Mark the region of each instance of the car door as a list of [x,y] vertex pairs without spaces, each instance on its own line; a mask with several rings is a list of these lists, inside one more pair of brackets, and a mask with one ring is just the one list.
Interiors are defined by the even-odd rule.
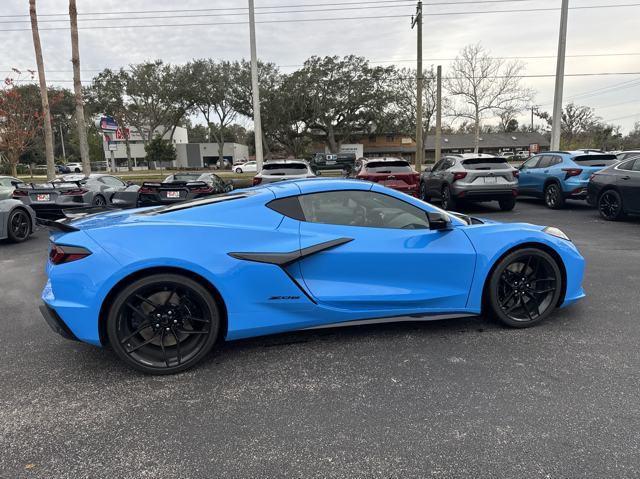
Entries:
[[520,169],[519,182],[519,193],[523,195],[534,194],[535,171],[540,161],[541,156],[534,156],[521,165]]
[[441,159],[440,161],[436,163],[430,171],[426,173],[424,178],[427,193],[430,197],[434,194],[437,174],[440,169],[444,163],[445,159]]
[[444,182],[446,171],[449,168],[453,165],[453,160],[446,158],[437,164],[438,168],[430,174],[429,195],[438,197],[441,195],[442,187]]
[[640,213],[640,158],[636,158],[635,160],[632,160],[631,164],[625,165],[624,171],[621,164],[616,182],[623,198],[623,204],[626,212],[636,213]]
[[338,239],[343,242],[338,246],[304,258],[298,263],[301,277],[312,297],[322,306],[344,310],[368,312],[378,312],[382,315],[460,311],[465,308],[475,266],[475,250],[465,233],[458,226],[446,231],[431,230],[424,209],[383,192],[384,188],[374,184],[371,190],[327,191],[299,196],[305,220],[300,223],[301,250]]

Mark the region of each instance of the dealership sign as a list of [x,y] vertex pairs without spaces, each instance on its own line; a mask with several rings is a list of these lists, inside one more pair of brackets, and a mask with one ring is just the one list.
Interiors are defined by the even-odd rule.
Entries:
[[539,153],[540,151],[540,145],[537,143],[533,143],[529,145],[529,150],[530,154],[534,155]]
[[114,118],[113,118],[109,116],[102,116],[99,121],[99,128],[104,131],[114,131],[118,130],[118,125]]

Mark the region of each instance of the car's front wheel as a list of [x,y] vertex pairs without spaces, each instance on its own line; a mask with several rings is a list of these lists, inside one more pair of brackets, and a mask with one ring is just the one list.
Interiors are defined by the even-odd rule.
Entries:
[[240,168],[236,168],[235,171],[236,173],[240,174],[244,171]]
[[109,341],[117,355],[130,366],[142,372],[153,374],[169,374],[183,371],[195,365],[211,350],[217,339],[221,320],[219,308],[209,291],[196,281],[180,275],[172,274],[154,274],[135,281],[118,293],[109,310],[107,320],[107,332]]
[[509,326],[519,328],[529,327],[542,321],[552,313],[558,303],[562,290],[562,275],[559,266],[553,257],[544,251],[534,248],[527,248],[511,252],[497,264],[489,280],[488,303],[493,315],[503,323]]
[[423,201],[428,202],[432,201],[431,200],[431,199],[427,192],[427,187],[425,182],[421,182],[420,185],[420,197]]
[[624,212],[622,204],[622,199],[619,193],[614,190],[608,190],[601,194],[598,200],[598,209],[602,218],[609,221],[613,221],[621,219],[624,215]]

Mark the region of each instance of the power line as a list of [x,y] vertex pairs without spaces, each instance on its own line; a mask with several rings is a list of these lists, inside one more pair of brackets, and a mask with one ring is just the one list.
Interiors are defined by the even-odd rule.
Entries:
[[[605,57],[620,56],[640,56],[640,52],[616,52],[612,53],[588,53],[567,55],[567,58]],[[493,56],[488,58],[497,60],[500,59],[555,59],[556,55],[537,55],[535,56]],[[416,62],[412,59],[395,59],[393,60],[368,60],[372,64],[390,63],[411,62]],[[427,58],[423,61],[433,62],[454,61],[456,58]],[[93,68],[81,69],[82,72],[100,72],[107,68],[114,69],[119,69],[119,67],[106,67],[104,68]],[[286,68],[301,67],[305,64],[289,64],[285,65],[276,65],[281,68]],[[46,72],[51,73],[72,73],[72,70],[51,70],[47,69]],[[0,70],[0,73],[8,73],[14,71],[11,69]],[[30,69],[35,71],[35,68],[18,68],[18,70],[25,71]]]
[[[584,73],[565,74],[565,77],[582,77],[605,76],[630,75],[640,75],[640,71],[638,72],[606,72]],[[551,78],[556,76],[553,74],[543,74],[539,75],[519,75],[515,78]],[[72,82],[72,79],[57,79],[53,80],[48,80],[48,82],[55,83]],[[505,76],[492,76],[487,79],[498,79],[505,78]],[[443,77],[443,80],[450,80],[457,79],[460,77]],[[30,82],[30,79],[17,79],[18,82]],[[85,83],[89,83],[93,80],[81,80]],[[406,78],[414,79],[414,76]],[[640,78],[639,80],[633,80],[640,82]]]
[[[566,98],[565,103],[568,102],[588,97],[601,95],[628,88],[634,87],[640,85],[640,80],[636,79],[632,79],[634,80],[629,80],[604,87],[602,87],[573,95]],[[547,102],[539,104],[539,106],[546,106],[551,105],[551,102]]]
[[640,111],[639,113],[635,113],[630,115],[627,115],[615,118],[604,120],[602,121],[606,122],[610,122],[623,119],[634,117],[640,117]]
[[[201,12],[212,11],[243,11],[247,13],[248,7],[216,7],[214,8],[188,9],[143,10],[138,11],[98,12],[94,12],[78,13],[79,16],[90,15],[121,15],[159,13]],[[330,3],[303,4],[287,5],[257,6],[255,10],[262,9],[295,8],[333,6],[356,5],[365,6],[371,4],[407,3],[413,6],[413,0],[373,0],[369,1],[357,1]],[[449,6],[473,4],[480,4],[528,2],[533,0],[464,0],[466,1],[452,2],[448,1],[432,2],[424,5],[434,6],[449,5]],[[39,14],[38,17],[62,16],[67,17],[69,12],[61,13]],[[23,17],[29,17],[29,14],[12,14],[8,15],[0,15],[0,18]]]
[[[217,22],[170,24],[121,25],[108,25],[79,27],[79,29],[87,30],[106,29],[119,29],[148,28],[214,26],[223,25],[247,25],[248,21],[239,21],[237,22]],[[395,18],[407,18],[409,15],[374,15],[372,16],[336,17],[310,18],[283,19],[255,21],[256,23],[267,24],[290,23],[302,23],[332,21],[340,21],[363,20]],[[557,11],[561,9],[553,8],[516,9],[506,10],[474,11],[458,12],[440,12],[424,13],[425,16],[439,16],[460,15],[483,14],[510,13],[535,12]],[[599,5],[568,7],[573,10],[590,9],[598,9],[640,6],[640,2],[631,4]],[[42,31],[69,30],[69,27],[51,27],[38,29]],[[27,31],[31,31],[31,28],[18,28],[14,29],[0,29],[0,32]]]

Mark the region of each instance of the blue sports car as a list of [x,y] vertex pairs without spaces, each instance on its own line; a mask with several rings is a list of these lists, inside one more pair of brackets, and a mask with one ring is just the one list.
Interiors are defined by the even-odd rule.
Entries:
[[111,345],[116,354],[129,365],[146,373],[165,374],[184,370],[199,362],[219,340],[229,340],[357,321],[393,318],[429,319],[486,314],[512,327],[527,327],[544,320],[557,307],[567,306],[585,296],[581,286],[585,262],[572,242],[558,228],[521,224],[502,224],[448,213],[420,200],[377,184],[354,180],[308,179],[286,181],[166,206],[91,215],[71,220],[48,221],[52,231],[47,283],[43,292],[42,314],[53,329],[64,336],[97,345]]

